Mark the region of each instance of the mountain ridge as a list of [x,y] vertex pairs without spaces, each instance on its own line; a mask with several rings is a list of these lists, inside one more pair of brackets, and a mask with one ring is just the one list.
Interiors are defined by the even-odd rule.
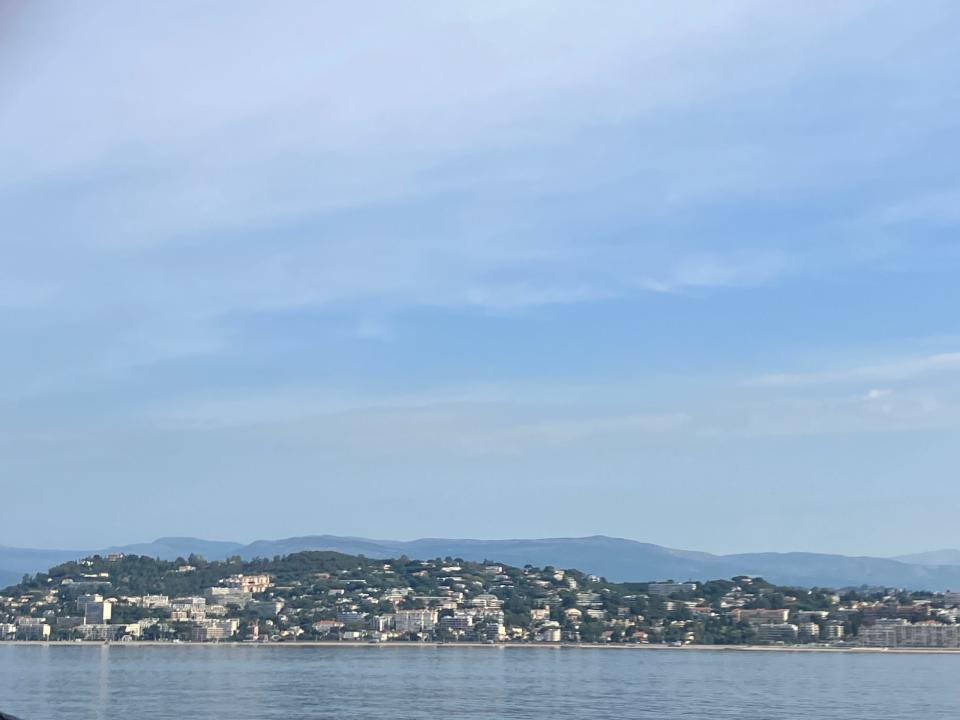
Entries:
[[937,550],[898,556],[891,559],[910,564],[916,564],[937,566],[952,565],[960,565],[960,550],[956,549],[941,549]]
[[212,561],[234,555],[247,559],[289,554],[305,550],[329,550],[374,558],[406,556],[413,558],[457,557],[475,561],[491,560],[516,565],[555,566],[580,569],[615,581],[704,580],[745,575],[761,576],[778,584],[831,587],[870,585],[897,587],[919,590],[943,590],[960,587],[960,564],[910,562],[908,558],[950,557],[949,550],[890,558],[803,552],[766,552],[719,555],[706,552],[677,549],[623,538],[603,536],[486,540],[466,538],[422,538],[406,541],[330,535],[306,535],[273,540],[263,539],[246,544],[189,537],[161,537],[151,542],[112,546],[101,550],[45,550],[0,546],[0,584],[7,585],[27,573],[43,572],[53,565],[91,555],[120,552],[171,560],[197,553]]

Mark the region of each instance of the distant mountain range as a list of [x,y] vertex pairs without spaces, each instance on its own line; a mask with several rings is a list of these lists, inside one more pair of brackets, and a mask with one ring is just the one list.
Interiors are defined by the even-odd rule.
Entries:
[[411,558],[457,557],[475,561],[492,560],[514,565],[554,566],[579,569],[617,581],[677,580],[730,578],[736,575],[757,575],[781,585],[848,587],[864,585],[900,587],[919,590],[960,589],[960,550],[942,550],[894,558],[860,557],[813,553],[755,553],[723,555],[673,549],[653,544],[603,536],[576,538],[522,539],[507,540],[429,539],[397,541],[321,535],[272,540],[262,540],[247,544],[180,537],[161,538],[152,542],[93,550],[39,550],[0,546],[0,587],[16,582],[25,573],[42,572],[57,564],[97,553],[121,552],[173,560],[194,553],[211,560],[237,555],[245,559],[285,555],[305,550],[330,550],[378,559],[406,555]]
[[902,562],[913,564],[941,566],[954,565],[960,565],[960,550],[954,549],[943,549],[939,550],[894,557],[893,559]]

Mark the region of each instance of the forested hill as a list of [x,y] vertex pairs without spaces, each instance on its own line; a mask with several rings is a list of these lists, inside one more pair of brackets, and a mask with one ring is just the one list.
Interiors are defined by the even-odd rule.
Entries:
[[[378,560],[326,551],[306,551],[269,559],[208,561],[197,555],[170,561],[135,555],[96,556],[59,565],[7,589],[0,598],[0,623],[16,623],[17,637],[29,637],[33,620],[51,628],[51,639],[129,636],[134,639],[208,639],[214,631],[222,638],[321,639],[330,637],[387,640],[579,641],[740,643],[758,640],[756,627],[744,621],[743,611],[783,610],[760,619],[804,618],[808,641],[815,641],[828,624],[843,626],[843,633],[856,632],[858,593],[837,594],[829,590],[778,587],[759,578],[740,577],[697,583],[616,583],[573,569],[518,567],[489,562],[477,563],[449,557],[423,561],[402,557]],[[797,638],[798,626],[784,625],[779,629]],[[112,609],[112,618],[104,623],[103,607]]]

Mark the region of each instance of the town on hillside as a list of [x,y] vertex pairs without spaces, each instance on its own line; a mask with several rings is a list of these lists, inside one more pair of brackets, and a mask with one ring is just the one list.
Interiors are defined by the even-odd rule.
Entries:
[[0,641],[184,642],[418,642],[662,644],[671,645],[743,645],[762,644],[849,647],[960,648],[960,592],[933,593],[872,589],[787,588],[746,576],[706,582],[615,583],[576,570],[468,562],[456,558],[375,560],[330,552],[303,552],[271,559],[207,561],[197,555],[171,562],[133,555],[96,556],[58,566],[0,592]]

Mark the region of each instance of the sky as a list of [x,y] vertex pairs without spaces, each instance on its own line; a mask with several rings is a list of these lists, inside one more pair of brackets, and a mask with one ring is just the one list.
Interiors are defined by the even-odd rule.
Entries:
[[240,541],[324,533],[382,538],[612,535],[713,553],[798,550],[889,555],[960,545],[955,523],[960,503],[960,167],[956,157],[960,125],[960,5],[954,2],[539,2],[37,2],[0,2],[0,545],[91,548],[177,534]]

